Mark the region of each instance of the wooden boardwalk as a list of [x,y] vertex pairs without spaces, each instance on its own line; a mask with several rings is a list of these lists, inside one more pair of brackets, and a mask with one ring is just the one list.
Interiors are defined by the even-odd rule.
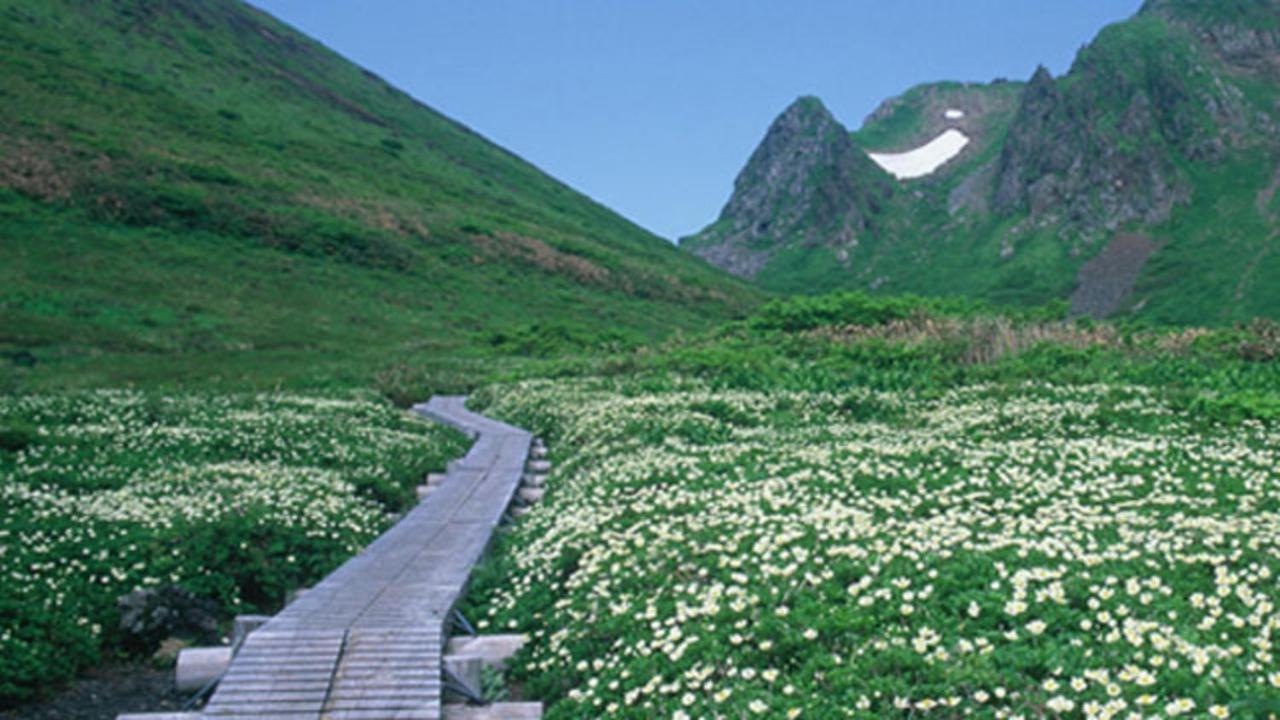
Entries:
[[451,463],[443,481],[396,525],[246,638],[199,717],[232,720],[279,718],[286,720],[434,720],[442,717],[442,660],[450,614],[520,484],[532,440],[530,433],[467,411],[463,397],[437,397],[413,410],[459,429],[477,440],[465,457]]

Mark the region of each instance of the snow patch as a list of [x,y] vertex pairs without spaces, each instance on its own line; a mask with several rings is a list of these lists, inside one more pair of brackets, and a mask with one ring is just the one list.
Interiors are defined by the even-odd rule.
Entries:
[[955,109],[947,109],[944,114],[945,118],[949,120],[957,120],[965,117],[965,113],[963,110]]
[[868,153],[869,157],[885,170],[899,179],[913,179],[930,175],[944,164],[958,155],[970,141],[969,137],[957,129],[948,129],[923,146],[901,153]]

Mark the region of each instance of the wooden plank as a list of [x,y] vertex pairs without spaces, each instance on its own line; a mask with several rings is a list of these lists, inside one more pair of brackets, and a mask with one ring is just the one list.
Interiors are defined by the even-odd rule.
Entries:
[[[303,720],[438,720],[442,715],[441,659],[446,638],[444,619],[461,596],[472,569],[490,542],[493,531],[518,489],[533,442],[530,433],[467,411],[462,397],[436,397],[414,410],[457,428],[477,439],[466,456],[450,464],[448,473],[432,478],[433,491],[388,531],[248,637],[202,716],[241,720],[263,717]],[[541,717],[527,707],[511,705],[512,718]]]

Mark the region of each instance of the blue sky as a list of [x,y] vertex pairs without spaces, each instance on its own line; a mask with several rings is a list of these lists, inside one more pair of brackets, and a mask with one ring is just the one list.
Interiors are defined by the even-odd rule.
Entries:
[[986,81],[994,78],[1027,79],[1040,62],[1057,75],[1066,71],[1077,50],[1106,25],[1134,14],[1139,0],[390,0],[250,0],[254,4],[307,33],[442,112],[462,122],[581,191],[664,237],[673,238],[698,230],[717,216],[732,188],[732,181],[772,121],[797,95],[818,95],[844,124],[855,129],[880,102],[918,83],[939,80]]

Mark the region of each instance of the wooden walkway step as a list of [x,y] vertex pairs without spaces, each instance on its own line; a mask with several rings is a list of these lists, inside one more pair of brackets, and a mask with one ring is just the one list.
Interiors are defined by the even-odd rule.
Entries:
[[[385,720],[404,719],[437,720],[444,717],[442,667],[449,615],[465,589],[470,574],[516,494],[530,457],[531,434],[466,410],[464,397],[437,397],[413,410],[427,417],[455,427],[476,440],[472,448],[401,521],[247,637],[202,712],[191,717],[227,720]],[[537,718],[542,714],[539,703],[502,703],[469,709],[491,713],[468,714],[450,706],[448,718]]]

